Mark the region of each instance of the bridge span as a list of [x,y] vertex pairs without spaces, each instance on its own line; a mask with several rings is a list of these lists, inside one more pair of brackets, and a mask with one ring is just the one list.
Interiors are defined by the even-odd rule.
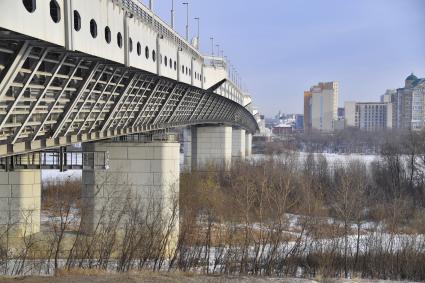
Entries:
[[[134,0],[1,0],[0,5],[0,158],[82,143],[86,152],[108,152],[110,166],[108,170],[94,167],[83,171],[84,197],[87,201],[86,220],[91,231],[99,219],[98,208],[110,199],[121,200],[123,195],[116,196],[115,192],[125,193],[134,192],[143,198],[148,196],[170,201],[172,193],[171,187],[178,188],[179,176],[179,143],[171,140],[153,140],[147,142],[132,138],[148,132],[184,127],[185,165],[187,169],[198,168],[210,162],[219,163],[228,168],[233,159],[241,159],[250,154],[252,134],[259,128],[252,112],[252,100],[230,76],[226,59],[202,55],[197,47],[189,43],[144,5]],[[31,229],[35,232],[39,231],[40,195],[40,170],[22,166],[11,172],[0,172],[0,186],[4,191],[0,196],[0,224],[21,223],[24,218],[21,211],[32,211]],[[17,211],[11,217],[10,210]]]

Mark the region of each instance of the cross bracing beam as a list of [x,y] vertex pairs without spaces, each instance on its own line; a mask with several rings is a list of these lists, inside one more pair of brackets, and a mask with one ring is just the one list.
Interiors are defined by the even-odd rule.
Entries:
[[105,103],[104,102],[102,106],[100,111],[91,125],[89,129],[89,133],[91,133],[94,129],[97,123],[98,122],[99,122],[101,118],[103,113],[104,113],[106,108],[107,108],[113,97],[113,95],[117,90],[120,84],[125,78],[125,77],[128,73],[124,70],[122,74],[119,79],[118,83],[116,84],[115,85],[109,94],[107,99]]
[[39,59],[32,67],[33,67],[31,72],[27,78],[25,78],[25,82],[17,96],[15,97],[13,103],[8,107],[7,108],[7,112],[5,116],[1,122],[0,123],[0,131],[2,128],[8,120],[11,114],[12,114],[21,98],[23,96],[39,68],[43,62],[43,61],[46,57],[49,51],[49,48],[47,48],[42,51],[42,54]]
[[95,110],[100,101],[106,90],[109,86],[111,83],[113,79],[117,74],[119,69],[117,68],[116,67],[111,75],[110,73],[110,76],[107,82],[103,87],[101,92],[99,93],[98,97],[95,102],[93,106],[91,107],[89,112],[86,117],[83,123],[82,122],[82,127],[79,128],[77,135],[79,135],[84,128],[94,110]]
[[101,131],[105,131],[111,122],[112,121],[115,119],[115,114],[123,100],[128,94],[129,90],[132,88],[133,84],[136,79],[136,75],[134,74],[133,74],[126,86],[120,94],[117,100],[114,104],[112,111],[109,113],[108,117],[104,123],[102,127]]
[[128,116],[124,124],[123,123],[123,127],[127,127],[127,125],[129,125],[131,118],[136,110],[140,108],[143,102],[143,99],[146,99],[146,93],[149,89],[150,86],[151,88],[154,84],[155,86],[155,80],[154,78],[150,78],[146,80],[145,80],[139,89],[136,95],[138,98],[137,102],[133,105],[133,107],[128,115]]
[[160,76],[95,57],[63,49],[49,44],[36,41],[26,41],[24,36],[20,41],[0,38],[0,84],[3,95],[0,99],[0,137],[0,157],[64,146],[73,143],[100,140],[126,135],[200,124],[223,124],[237,126],[252,132],[257,131],[257,125],[252,115],[245,108],[233,101],[207,90],[202,89]]
[[83,81],[81,82],[76,94],[74,96],[71,103],[67,105],[67,107],[60,119],[60,121],[57,126],[54,130],[53,134],[53,138],[57,138],[62,129],[65,125],[66,124],[68,119],[72,113],[75,107],[86,90],[97,69],[99,65],[99,62],[93,62],[88,74],[87,78]]
[[60,69],[64,63],[67,57],[67,54],[63,54],[61,59],[56,66],[49,80],[46,84],[44,89],[41,92],[36,102],[32,105],[28,115],[27,116],[23,124],[18,128],[17,133],[13,136],[11,144],[15,143],[18,138],[31,118],[39,104],[46,94],[48,89],[51,85],[56,77]]

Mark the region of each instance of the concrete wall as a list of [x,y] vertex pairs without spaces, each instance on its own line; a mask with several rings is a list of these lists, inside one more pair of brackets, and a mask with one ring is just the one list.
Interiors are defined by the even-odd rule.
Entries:
[[246,140],[245,135],[246,137],[246,131],[242,129],[233,128],[232,131],[232,161],[235,160],[243,160],[245,159],[246,151]]
[[[178,196],[179,188],[180,160],[179,143],[157,142],[148,143],[126,142],[100,142],[83,144],[84,150],[93,151],[109,151],[110,165],[109,170],[83,171],[83,196],[85,203],[82,218],[84,230],[88,233],[93,232],[97,224],[105,224],[119,213],[123,207],[140,204],[144,212],[159,208],[164,222],[170,217]],[[176,243],[178,234],[178,218],[171,236],[171,242]]]
[[232,152],[232,127],[226,126],[207,126],[203,127],[194,127],[192,133],[192,166],[199,169],[209,165],[220,166],[224,166],[225,168],[229,168],[231,164]]
[[14,31],[53,43],[59,45],[64,46],[65,42],[64,9],[63,0],[57,0],[57,3],[62,7],[61,12],[61,23],[56,23],[51,19],[50,12],[49,1],[45,0],[41,1],[37,1],[36,9],[31,13],[26,10],[22,0],[0,0],[0,26],[8,29]]
[[41,174],[40,170],[18,170],[10,172],[0,172],[0,234],[9,224],[9,229],[20,234],[26,233],[27,234],[36,233],[40,231],[40,218],[41,196]]

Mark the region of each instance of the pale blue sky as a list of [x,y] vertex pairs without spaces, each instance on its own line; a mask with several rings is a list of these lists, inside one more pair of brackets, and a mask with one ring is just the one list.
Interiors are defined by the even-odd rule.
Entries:
[[[327,81],[336,80],[340,82],[340,105],[347,100],[370,101],[379,100],[379,96],[388,88],[402,87],[406,76],[413,72],[420,77],[425,77],[425,0],[234,0],[190,0],[190,36],[196,36],[196,22],[192,19],[198,15],[201,19],[201,49],[207,53],[211,52],[209,37],[213,36],[238,70],[260,110],[268,116],[274,115],[278,111],[303,113],[303,91],[319,81]],[[176,29],[181,35],[185,35],[186,10],[181,1],[175,0],[176,20]],[[169,23],[171,0],[155,0],[155,12]]]

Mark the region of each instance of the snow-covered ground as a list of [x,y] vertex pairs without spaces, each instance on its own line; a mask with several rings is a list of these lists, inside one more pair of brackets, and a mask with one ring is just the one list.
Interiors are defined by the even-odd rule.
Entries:
[[[320,156],[324,156],[329,164],[341,164],[357,160],[365,162],[367,164],[369,164],[375,160],[380,156],[376,155],[372,155],[354,154],[346,154],[326,153],[313,153],[316,159]],[[310,153],[306,152],[295,152],[298,156],[300,162],[304,162]],[[253,160],[261,160],[270,157],[262,154],[253,154]],[[274,158],[282,158],[286,155],[282,154],[283,155],[275,155]]]
[[69,178],[72,179],[81,179],[82,173],[82,171],[80,170],[70,170],[65,172],[61,172],[58,170],[42,170],[42,179],[43,181],[52,180],[64,180]]

